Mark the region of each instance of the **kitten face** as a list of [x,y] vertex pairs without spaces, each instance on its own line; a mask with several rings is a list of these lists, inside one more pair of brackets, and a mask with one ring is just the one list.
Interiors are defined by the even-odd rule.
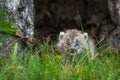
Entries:
[[81,53],[85,50],[87,39],[88,41],[88,37],[87,33],[83,33],[82,35],[81,31],[75,30],[77,29],[71,29],[73,30],[68,30],[65,32],[60,32],[59,39],[59,41],[57,45],[58,47],[61,52],[65,52],[69,54],[72,54],[77,53],[77,54]]

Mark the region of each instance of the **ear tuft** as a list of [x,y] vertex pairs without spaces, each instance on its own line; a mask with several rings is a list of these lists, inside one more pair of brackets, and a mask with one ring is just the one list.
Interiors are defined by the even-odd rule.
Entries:
[[83,37],[84,37],[86,43],[88,40],[88,33],[83,33]]
[[59,40],[63,38],[63,35],[66,33],[62,31],[61,31],[59,35]]

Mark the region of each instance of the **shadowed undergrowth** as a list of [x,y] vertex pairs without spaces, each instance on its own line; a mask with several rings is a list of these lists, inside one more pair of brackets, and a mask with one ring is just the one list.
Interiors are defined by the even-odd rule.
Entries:
[[95,57],[95,59],[90,61],[86,58],[82,59],[79,64],[73,64],[63,65],[62,62],[61,56],[59,55],[54,51],[52,46],[46,44],[42,45],[37,49],[33,51],[32,49],[28,50],[29,49],[26,49],[22,51],[18,54],[17,52],[18,46],[16,42],[15,47],[13,53],[8,57],[1,57],[0,60],[0,80],[119,80],[120,78],[119,76],[120,72],[120,65],[119,63],[120,59],[120,55],[116,56],[113,52],[109,51],[104,51],[103,56],[104,57]]

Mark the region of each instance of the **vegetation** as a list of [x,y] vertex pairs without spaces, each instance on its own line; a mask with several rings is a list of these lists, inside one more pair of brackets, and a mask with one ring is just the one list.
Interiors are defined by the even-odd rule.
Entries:
[[104,50],[103,55],[103,57],[95,57],[95,59],[90,61],[86,58],[82,59],[81,58],[79,63],[74,65],[74,64],[63,65],[62,62],[61,56],[56,53],[53,49],[53,47],[46,44],[45,45],[41,45],[39,48],[34,51],[32,49],[28,50],[27,48],[19,53],[19,55],[17,51],[18,47],[18,45],[16,42],[14,50],[9,57],[1,57],[0,60],[0,79],[3,80],[119,80],[120,78],[119,73],[120,75],[120,66],[119,62],[120,60],[120,56],[116,56],[112,51],[108,51]]
[[[1,55],[5,55],[7,53],[7,56],[10,53],[10,50],[12,47],[11,47],[13,43],[16,43],[14,41],[15,40],[15,37],[12,37],[16,35],[15,33],[16,33],[17,30],[19,29],[17,27],[12,27],[13,26],[14,20],[11,18],[9,20],[5,20],[5,17],[4,17],[4,10],[3,9],[2,10],[0,10],[0,51],[2,51],[0,52],[0,57]],[[12,44],[11,42],[13,42]],[[11,42],[10,42],[11,41]],[[9,48],[9,49],[8,49]]]
[[0,33],[4,33],[8,34],[15,35],[16,29],[17,31],[17,28],[13,28],[9,27],[13,24],[13,20],[12,19],[8,21],[7,22],[4,18],[4,11],[2,9],[0,12]]

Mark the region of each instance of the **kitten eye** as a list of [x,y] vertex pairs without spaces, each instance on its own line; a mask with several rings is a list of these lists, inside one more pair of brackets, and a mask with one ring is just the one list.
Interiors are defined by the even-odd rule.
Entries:
[[79,43],[77,42],[73,45],[75,46],[79,46]]
[[70,46],[70,42],[65,43],[68,45],[66,46]]

